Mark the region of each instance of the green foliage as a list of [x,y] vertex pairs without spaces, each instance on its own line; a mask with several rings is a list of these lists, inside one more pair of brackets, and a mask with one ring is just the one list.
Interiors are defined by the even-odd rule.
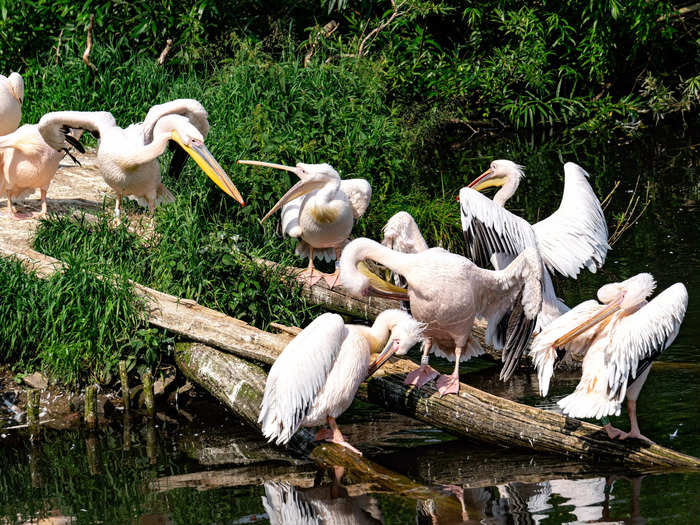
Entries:
[[118,361],[126,355],[152,364],[156,362],[155,355],[142,345],[134,345],[138,338],[133,335],[143,319],[142,306],[134,296],[132,288],[126,279],[99,268],[100,279],[96,277],[95,267],[66,254],[65,261],[70,265],[67,269],[43,280],[31,273],[26,273],[20,263],[14,260],[0,259],[0,289],[4,290],[0,310],[0,337],[3,342],[0,356],[4,362],[14,363],[22,369],[41,368],[56,378],[70,384],[86,380],[108,381],[117,370]]

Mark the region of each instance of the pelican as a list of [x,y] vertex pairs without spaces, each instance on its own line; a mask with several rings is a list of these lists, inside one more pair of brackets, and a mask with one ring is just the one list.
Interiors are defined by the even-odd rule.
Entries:
[[[442,353],[456,362],[452,375],[439,377],[437,384],[441,396],[459,393],[459,362],[484,353],[479,344],[472,336],[472,327],[475,315],[479,313],[489,320],[489,330],[503,322],[508,329],[502,357],[505,363],[500,376],[506,381],[512,374],[526,346],[542,303],[542,264],[535,249],[527,249],[504,270],[492,271],[482,269],[466,258],[449,252],[441,248],[434,248],[415,253],[401,253],[364,237],[352,241],[345,247],[340,261],[341,283],[351,294],[361,297],[371,295],[409,301],[412,314],[417,320],[427,324],[421,367],[406,378],[406,384],[415,383],[418,388],[435,377],[435,371],[428,366],[428,355],[434,342],[440,347]],[[396,288],[357,267],[366,259],[379,263],[404,277],[407,283],[407,290]]]
[[[466,187],[461,189],[459,196],[462,227],[470,256],[479,266],[486,266],[490,261],[495,269],[502,269],[527,246],[536,246],[545,265],[543,305],[537,322],[536,331],[540,330],[564,312],[568,311],[568,307],[556,297],[550,273],[555,271],[565,276],[576,278],[583,267],[594,273],[603,265],[608,249],[608,230],[600,203],[587,180],[588,174],[577,164],[568,161],[564,166],[565,184],[561,203],[557,211],[547,218],[532,225],[503,208],[508,199],[513,196],[523,175],[522,167],[509,160],[494,160],[487,170]],[[500,187],[492,201],[477,192],[493,186]],[[486,341],[497,347],[502,345],[502,333],[496,333],[494,339]]]
[[15,131],[18,127],[21,120],[21,112],[24,96],[24,82],[22,76],[13,71],[8,78],[0,74],[0,135],[6,135]]
[[[357,454],[362,454],[345,441],[335,421],[350,405],[361,382],[379,368],[393,352],[405,353],[421,339],[422,326],[406,312],[399,310],[387,310],[379,314],[371,327],[345,324],[340,314],[324,313],[312,322],[288,344],[273,365],[267,379],[259,418],[264,436],[278,444],[287,443],[299,428],[317,426],[328,423],[330,430],[318,430],[316,440],[326,440],[346,447]],[[378,351],[385,346],[375,361],[370,364],[370,354]]]
[[[243,197],[203,143],[209,129],[206,111],[198,101],[191,99],[180,99],[151,107],[143,123],[134,124],[124,129],[117,126],[113,116],[106,112],[61,111],[43,115],[40,124],[45,141],[57,150],[65,148],[65,127],[88,130],[98,139],[97,162],[104,180],[116,193],[115,216],[119,222],[123,196],[130,196],[153,211],[158,203],[171,201],[175,198],[162,183],[158,158],[171,141],[180,146],[223,191],[243,205]],[[184,154],[176,152],[171,165],[171,176],[177,176],[184,165]]]
[[604,427],[609,437],[622,439],[635,438],[651,441],[640,433],[636,415],[636,401],[650,370],[650,365],[673,341],[677,335],[687,307],[688,295],[683,283],[676,283],[647,303],[656,285],[651,274],[641,273],[622,282],[606,284],[598,290],[597,296],[600,303],[594,300],[585,301],[551,323],[532,342],[530,355],[537,370],[541,395],[546,397],[555,364],[561,359],[583,358],[581,379],[574,393],[557,402],[565,413],[576,418],[605,418],[610,415],[619,415],[622,402],[626,397],[631,429],[626,433],[607,423]]
[[273,207],[262,219],[263,222],[281,207],[282,230],[284,234],[299,239],[296,249],[296,255],[309,258],[309,267],[298,275],[300,281],[313,285],[322,277],[332,289],[339,277],[338,269],[332,274],[324,274],[317,271],[318,275],[314,276],[314,257],[332,261],[337,260],[343,244],[351,233],[355,220],[362,216],[368,207],[371,196],[371,187],[365,179],[355,179],[341,180],[336,170],[328,164],[308,164],[298,163],[295,167],[258,161],[238,160],[240,164],[253,165],[285,170],[296,174],[300,179]]
[[20,200],[33,193],[37,187],[40,191],[41,211],[38,216],[45,216],[48,211],[46,196],[49,186],[55,175],[61,161],[66,154],[75,159],[69,151],[70,146],[84,152],[82,145],[78,141],[83,131],[66,128],[61,131],[65,135],[64,143],[60,149],[55,149],[47,144],[42,135],[44,131],[41,124],[25,124],[13,132],[0,137],[0,196],[7,198],[8,214],[15,219],[22,219],[31,218],[33,214],[19,214],[13,206],[13,200]]

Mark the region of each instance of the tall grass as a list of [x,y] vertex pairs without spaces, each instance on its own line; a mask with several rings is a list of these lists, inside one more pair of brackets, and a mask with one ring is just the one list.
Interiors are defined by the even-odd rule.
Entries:
[[143,320],[142,304],[133,294],[132,287],[125,278],[98,269],[103,278],[96,278],[96,268],[66,254],[67,269],[46,279],[39,279],[35,274],[26,272],[19,261],[0,259],[0,288],[3,296],[0,302],[0,356],[4,362],[12,363],[20,370],[40,368],[66,383],[76,383],[82,380],[107,381],[122,357],[145,358],[134,351],[132,337]]

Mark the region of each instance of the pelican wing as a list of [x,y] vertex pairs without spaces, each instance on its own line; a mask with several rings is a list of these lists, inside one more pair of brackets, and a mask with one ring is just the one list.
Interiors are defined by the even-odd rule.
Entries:
[[476,291],[476,312],[488,320],[486,340],[494,338],[496,331],[502,331],[504,342],[502,356],[503,366],[500,376],[504,381],[511,377],[526,347],[535,325],[536,318],[541,308],[543,288],[543,271],[542,262],[535,248],[528,248],[503,270],[491,271],[472,266],[475,275],[472,281]]
[[80,129],[88,131],[98,138],[104,133],[106,129],[116,127],[116,121],[110,112],[104,112],[59,111],[61,112],[53,112],[43,115],[38,124],[39,131],[46,143],[53,148],[59,151],[70,146],[75,146],[75,142],[66,138],[71,129]]
[[194,99],[177,99],[172,101],[157,105],[151,107],[143,123],[144,144],[148,144],[152,142],[154,128],[159,119],[170,114],[178,114],[186,117],[199,131],[206,140],[210,127],[207,112],[200,102]]
[[281,225],[283,234],[296,238],[301,237],[302,231],[301,227],[299,224],[299,213],[305,196],[301,196],[296,198],[283,205],[281,213]]
[[534,231],[528,222],[496,204],[490,199],[478,192],[465,186],[460,191],[460,198],[461,220],[469,257],[480,267],[487,267],[495,254],[506,254],[516,258],[528,246],[537,246],[537,241]]
[[371,198],[372,190],[369,182],[364,179],[350,179],[346,180],[342,180],[340,184],[340,188],[347,196],[352,209],[354,219],[357,219],[363,215],[367,208]]
[[621,401],[625,396],[628,380],[633,380],[647,369],[656,358],[672,343],[677,336],[687,308],[688,296],[685,286],[681,283],[675,283],[633,314],[623,317],[614,329],[607,349],[608,371],[608,389],[610,394]]
[[575,163],[569,162],[564,165],[565,181],[563,196],[558,210],[548,217],[532,226],[535,233],[543,260],[547,267],[565,276],[575,278],[583,267],[594,273],[603,265],[609,247],[607,226],[600,203],[587,180],[588,173]]
[[[592,317],[604,307],[594,299],[579,304],[547,325],[532,341],[529,354],[533,364],[537,370],[540,393],[543,397],[547,395],[555,364],[569,355],[583,355],[587,349],[591,340],[596,334],[597,327],[595,326],[573,339],[561,349],[554,346],[555,341],[566,334],[574,328]],[[562,355],[559,350],[563,350],[566,354]]]
[[287,345],[272,367],[267,380],[259,419],[264,436],[278,444],[288,442],[299,427],[313,406],[319,392],[323,387],[337,357],[346,334],[346,329],[342,318],[339,314],[324,313],[311,323]]
[[419,229],[418,225],[410,214],[404,211],[400,211],[391,217],[387,222],[383,229],[384,237],[382,244],[396,251],[404,253],[418,253],[429,249],[427,244]]

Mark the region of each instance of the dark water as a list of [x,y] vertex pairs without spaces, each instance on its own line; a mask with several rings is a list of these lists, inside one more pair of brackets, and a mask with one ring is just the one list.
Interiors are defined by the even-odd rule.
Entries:
[[[416,485],[411,490],[385,491],[347,476],[336,484],[332,471],[321,471],[308,461],[292,462],[221,412],[197,415],[191,424],[184,419],[161,421],[154,427],[135,420],[130,428],[113,425],[90,437],[75,431],[49,433],[34,446],[0,429],[0,523],[219,523],[453,523],[465,520],[469,523],[700,523],[700,474],[660,473],[644,476],[606,466],[467,443],[406,419],[357,403],[342,419],[344,434],[364,451],[366,457]],[[575,160],[591,173],[591,181],[599,196],[605,196],[620,181],[605,214],[610,218],[620,215],[634,195],[650,203],[638,222],[615,243],[604,268],[598,274],[583,273],[578,281],[557,281],[557,290],[570,306],[593,296],[600,285],[646,271],[655,275],[660,290],[679,280],[686,284],[691,298],[680,335],[652,371],[638,402],[641,431],[658,443],[694,455],[700,455],[700,261],[698,221],[700,217],[697,136],[679,134],[671,129],[622,140],[599,137],[563,140],[555,134],[469,141],[440,155],[443,176],[433,190],[456,189],[483,171],[492,158],[511,158],[527,167],[527,177],[509,208],[531,220],[550,214],[558,205],[563,182],[562,161]],[[504,387],[494,377],[495,365],[479,361],[465,368],[462,380],[501,395],[550,409],[578,382],[575,374],[558,375],[548,399],[538,398],[536,379],[525,373]],[[628,424],[625,413],[612,422],[626,430]]]

